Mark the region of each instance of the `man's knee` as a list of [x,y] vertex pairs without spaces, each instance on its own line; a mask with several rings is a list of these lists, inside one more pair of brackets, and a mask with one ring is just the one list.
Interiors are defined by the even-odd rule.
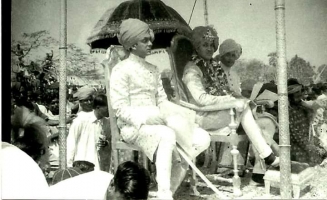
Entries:
[[176,136],[174,130],[170,129],[172,128],[167,127],[163,127],[161,131],[160,132],[161,140],[162,142],[171,143],[175,145],[176,143]]
[[262,131],[263,136],[268,144],[271,145],[274,135],[276,132],[276,126],[274,122],[271,119],[267,118],[260,118],[256,120],[257,122],[257,123]]
[[196,146],[202,150],[203,150],[207,149],[210,145],[211,139],[209,133],[201,128],[196,128],[195,130],[193,142],[194,144],[194,146]]

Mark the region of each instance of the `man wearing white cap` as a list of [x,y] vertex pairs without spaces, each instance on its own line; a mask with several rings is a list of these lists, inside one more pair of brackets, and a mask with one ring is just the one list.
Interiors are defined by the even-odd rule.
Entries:
[[79,104],[78,115],[82,114],[80,113],[81,111],[86,112],[90,112],[94,109],[92,109],[93,96],[95,93],[95,92],[94,88],[88,86],[84,86],[80,88],[79,88],[76,93],[73,94],[73,97],[78,99]]
[[[69,130],[69,133],[67,139],[67,161],[68,167],[72,167],[74,162],[77,161],[88,168],[99,169],[101,164],[99,160],[100,159],[98,150],[98,147],[103,147],[108,144],[108,140],[110,139],[110,133],[109,120],[106,118],[109,117],[107,103],[107,97],[103,94],[99,94],[93,99],[95,100],[90,101],[93,108],[90,112],[86,112],[83,114],[78,116],[73,122]],[[88,99],[92,93],[88,90],[84,90],[80,95],[79,98]],[[105,135],[106,139],[103,141],[99,138],[103,138]],[[83,163],[79,162],[82,161]],[[90,171],[89,169],[86,170]]]
[[228,84],[231,91],[234,92],[234,96],[236,95],[241,96],[240,83],[240,79],[236,72],[231,70],[232,66],[234,65],[236,60],[240,57],[242,53],[242,49],[240,44],[236,43],[233,39],[227,39],[220,45],[219,49],[219,53],[220,63],[222,68],[227,76]]

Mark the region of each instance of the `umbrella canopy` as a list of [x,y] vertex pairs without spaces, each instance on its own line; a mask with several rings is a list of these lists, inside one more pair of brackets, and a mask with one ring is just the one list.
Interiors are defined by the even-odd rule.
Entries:
[[155,39],[153,43],[153,48],[164,48],[170,46],[170,41],[175,34],[181,34],[187,36],[189,36],[191,29],[184,19],[172,8],[166,5],[161,0],[131,0],[122,3],[114,8],[108,9],[95,26],[90,36],[87,40],[88,46],[90,44],[91,50],[100,49],[107,49],[111,45],[119,45],[117,35],[119,32],[119,26],[123,20],[130,18],[136,18],[148,23],[155,34]]

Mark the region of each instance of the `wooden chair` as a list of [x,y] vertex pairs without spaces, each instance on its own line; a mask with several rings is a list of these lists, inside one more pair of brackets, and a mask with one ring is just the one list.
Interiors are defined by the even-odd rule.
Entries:
[[102,63],[102,64],[104,68],[105,76],[106,92],[108,104],[108,109],[110,118],[111,140],[113,163],[114,171],[115,173],[119,164],[119,151],[117,150],[128,150],[137,151],[141,153],[142,158],[144,167],[148,170],[148,159],[147,157],[141,150],[138,146],[130,144],[124,142],[120,135],[118,126],[117,125],[117,119],[110,100],[110,78],[113,67],[120,61],[118,51],[122,50],[122,48],[113,46],[109,48],[107,52],[107,56],[109,56],[109,61],[106,63]]

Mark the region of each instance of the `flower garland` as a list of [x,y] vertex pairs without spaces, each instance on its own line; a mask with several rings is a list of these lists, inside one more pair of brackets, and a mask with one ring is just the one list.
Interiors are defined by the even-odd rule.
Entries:
[[204,83],[204,87],[207,93],[211,95],[218,96],[222,96],[227,94],[231,92],[230,91],[226,74],[220,65],[216,61],[212,59],[208,62],[206,62],[201,58],[197,55],[193,55],[191,59],[195,64],[199,67],[203,74]]

